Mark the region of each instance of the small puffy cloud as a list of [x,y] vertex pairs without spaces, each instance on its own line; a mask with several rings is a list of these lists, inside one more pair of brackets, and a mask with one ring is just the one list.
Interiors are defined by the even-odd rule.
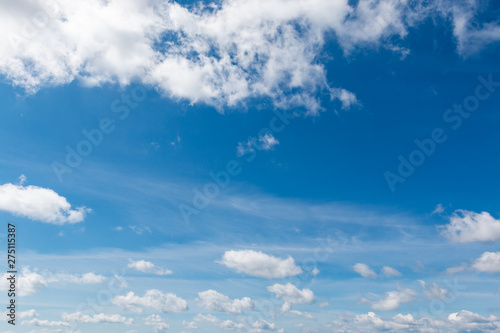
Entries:
[[432,285],[428,285],[425,281],[421,280],[418,280],[418,281],[423,289],[425,294],[428,299],[433,300],[446,300],[449,296],[449,292],[447,289],[439,287],[436,283],[432,283]]
[[451,275],[465,271],[469,269],[467,264],[466,263],[462,263],[458,266],[455,266],[447,268],[445,271],[446,274],[450,274]]
[[142,313],[142,307],[149,308],[166,313],[176,313],[185,311],[188,309],[187,302],[183,299],[171,293],[163,293],[159,290],[153,289],[151,290],[147,290],[144,296],[138,296],[133,292],[129,292],[125,295],[119,295],[114,297],[111,302],[116,305],[127,310],[138,313]]
[[377,274],[367,265],[362,263],[358,263],[353,266],[353,270],[360,275],[365,278],[376,278],[377,276]]
[[261,135],[257,138],[252,138],[248,139],[246,143],[239,142],[237,148],[237,156],[242,156],[248,153],[252,153],[256,150],[264,150],[266,151],[274,149],[274,146],[278,145],[279,141],[271,134],[268,133]]
[[0,210],[5,211],[18,216],[26,217],[32,220],[59,225],[66,224],[72,224],[82,222],[90,209],[83,207],[78,207],[75,209],[71,209],[71,205],[66,199],[50,189],[34,186],[28,186],[9,184],[0,185]]
[[457,210],[450,218],[450,223],[439,227],[441,230],[441,234],[454,243],[481,242],[491,242],[500,240],[500,220],[495,219],[487,212],[478,213],[464,210]]
[[59,321],[55,321],[41,320],[40,320],[36,318],[30,320],[24,321],[21,322],[22,325],[27,325],[43,327],[70,327],[70,324],[66,322]]
[[133,318],[127,318],[117,314],[103,314],[105,313],[96,314],[92,316],[83,314],[79,312],[69,314],[67,313],[62,313],[62,319],[69,322],[88,323],[121,323],[127,325],[133,324]]
[[500,252],[484,252],[481,257],[475,260],[471,267],[480,272],[493,273],[500,273]]
[[285,300],[280,310],[284,313],[288,313],[299,316],[303,316],[309,319],[313,319],[313,316],[308,313],[304,313],[297,310],[292,309],[292,304],[309,304],[314,302],[315,298],[314,294],[311,289],[305,288],[301,290],[291,283],[284,284],[276,284],[267,287],[267,291],[274,293],[276,298]]
[[[96,284],[102,282],[107,279],[103,276],[92,273],[87,273],[79,275],[78,274],[58,273],[54,274],[45,271],[40,273],[38,270],[32,270],[28,267],[23,267],[21,273],[18,277],[18,287],[20,296],[27,296],[35,293],[52,283],[65,283],[88,284]],[[9,283],[7,279],[11,274],[4,273],[0,282],[0,290],[7,290]]]
[[248,297],[244,297],[241,299],[235,299],[231,300],[228,296],[221,294],[214,290],[209,290],[198,293],[199,298],[198,302],[200,306],[210,311],[226,312],[233,314],[240,314],[246,311],[254,309],[254,304],[252,300]]
[[291,257],[284,259],[265,254],[259,251],[247,250],[231,250],[225,252],[219,263],[236,270],[237,272],[244,273],[251,276],[266,278],[281,278],[295,276],[302,273],[302,269],[296,265],[294,259]]
[[153,314],[144,319],[145,325],[150,326],[152,327],[155,333],[163,333],[167,331],[170,327],[161,317],[162,316],[155,314]]
[[[23,267],[21,273],[17,277],[18,288],[20,296],[26,296],[31,295],[37,292],[48,285],[46,278],[35,271],[31,271],[29,267]],[[4,273],[0,281],[0,290],[4,291],[9,289],[10,282],[7,280],[10,276],[10,274]]]
[[143,260],[133,261],[135,260],[129,259],[129,263],[127,267],[135,269],[141,272],[150,273],[158,275],[168,275],[172,274],[172,270],[165,269],[158,267],[151,262]]
[[416,292],[411,289],[401,289],[403,290],[393,291],[387,292],[384,297],[377,301],[370,301],[365,298],[361,299],[360,303],[367,304],[374,310],[384,311],[397,310],[403,304],[415,301],[417,299],[415,298]]
[[18,313],[19,318],[22,319],[27,318],[38,317],[38,314],[35,309],[29,309],[31,310],[22,311]]
[[394,277],[403,275],[400,272],[393,268],[388,266],[384,266],[382,269],[382,274],[387,277]]

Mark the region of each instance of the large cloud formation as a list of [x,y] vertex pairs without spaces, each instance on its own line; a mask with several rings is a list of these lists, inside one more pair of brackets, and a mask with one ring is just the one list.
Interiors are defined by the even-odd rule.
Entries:
[[223,0],[209,5],[199,2],[188,7],[172,1],[158,0],[73,0],[24,0],[0,2],[0,73],[12,84],[33,93],[44,86],[66,84],[76,80],[92,87],[108,83],[129,84],[133,81],[153,86],[166,95],[193,103],[204,102],[219,108],[243,105],[251,97],[268,98],[277,107],[305,106],[311,115],[322,109],[318,96],[325,94],[346,108],[357,101],[354,94],[340,87],[331,87],[327,81],[325,68],[319,61],[325,42],[325,35],[333,36],[347,54],[357,47],[382,47],[404,55],[409,51],[397,44],[408,34],[409,28],[429,17],[443,17],[452,24],[459,52],[466,54],[477,51],[486,45],[500,39],[500,29],[495,22],[484,22],[479,28],[473,23],[481,8],[476,1],[462,0],[458,1],[444,0],[433,1],[361,0],[354,3],[344,0]]

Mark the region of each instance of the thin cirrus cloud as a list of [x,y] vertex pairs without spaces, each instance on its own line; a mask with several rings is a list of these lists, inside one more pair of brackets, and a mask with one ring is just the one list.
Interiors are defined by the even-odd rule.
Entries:
[[67,224],[75,224],[83,221],[90,209],[82,206],[72,210],[71,205],[66,199],[50,189],[34,186],[26,186],[7,183],[0,186],[0,210],[5,211],[14,215],[26,217],[32,220],[58,225]]
[[254,307],[254,302],[248,297],[244,297],[241,299],[231,299],[227,296],[220,293],[214,290],[209,290],[198,293],[198,302],[200,306],[210,311],[223,312],[234,314],[240,314],[246,311],[251,311]]
[[290,255],[288,258],[284,259],[272,256],[259,251],[249,250],[231,250],[225,252],[221,260],[217,262],[235,270],[240,273],[243,273],[252,276],[266,278],[270,279],[277,278],[291,277],[303,273],[302,269],[296,265],[294,260]]
[[243,1],[225,0],[214,6],[206,6],[200,2],[188,7],[169,1],[113,0],[109,1],[89,0],[61,1],[26,0],[19,2],[1,2],[0,7],[0,29],[4,32],[0,38],[0,74],[13,85],[22,87],[29,92],[35,92],[42,87],[65,84],[78,80],[88,86],[97,86],[107,83],[129,84],[134,81],[153,86],[166,95],[193,103],[202,102],[220,108],[243,104],[250,98],[268,98],[278,107],[304,106],[311,115],[322,109],[318,97],[323,93],[338,101],[344,109],[357,102],[354,94],[340,87],[330,87],[327,82],[325,66],[317,62],[322,53],[327,33],[332,33],[347,54],[357,47],[384,47],[404,56],[410,51],[396,44],[407,35],[410,28],[430,17],[450,18],[459,53],[466,54],[473,53],[490,43],[500,40],[500,29],[495,22],[485,22],[480,29],[475,27],[474,20],[480,8],[469,1],[406,2],[391,0],[372,1],[362,0],[353,4],[344,0],[261,0]]
[[129,259],[129,263],[127,266],[128,268],[132,268],[136,270],[141,272],[154,274],[159,275],[169,275],[173,273],[171,270],[165,269],[157,266],[151,262],[143,260],[133,261],[135,260]]
[[441,234],[450,241],[454,243],[483,242],[489,242],[500,241],[500,221],[491,216],[488,212],[484,212],[478,213],[465,210],[457,210],[449,219],[449,224],[439,227]]

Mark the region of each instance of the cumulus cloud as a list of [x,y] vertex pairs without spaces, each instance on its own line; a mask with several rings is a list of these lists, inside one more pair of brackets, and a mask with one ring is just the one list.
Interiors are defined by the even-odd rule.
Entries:
[[150,326],[152,327],[155,333],[163,333],[167,331],[170,327],[161,317],[162,316],[155,314],[153,314],[144,319],[145,325]]
[[44,327],[70,327],[69,323],[60,321],[56,321],[40,320],[36,318],[30,320],[24,321],[21,322],[22,325],[28,325]]
[[304,106],[312,115],[322,109],[318,98],[323,94],[328,94],[345,108],[357,102],[354,94],[340,87],[329,87],[325,67],[317,61],[325,43],[325,33],[332,34],[347,54],[357,47],[383,47],[405,56],[409,51],[397,43],[407,35],[410,27],[434,16],[451,17],[454,34],[458,42],[458,50],[463,53],[475,52],[489,43],[500,40],[500,29],[496,22],[485,22],[481,25],[474,24],[479,10],[474,1],[457,1],[413,2],[390,0],[349,2],[344,0],[261,0],[243,1],[225,0],[211,6],[198,2],[188,7],[172,1],[108,0],[86,0],[64,1],[26,0],[20,3],[4,2],[0,5],[0,29],[5,32],[0,38],[0,73],[12,84],[33,92],[45,86],[67,84],[75,80],[91,87],[113,82],[124,86],[136,81],[153,86],[166,95],[193,103],[202,102],[219,108],[243,105],[250,98],[269,98],[276,107]]
[[450,218],[450,223],[446,225],[439,227],[441,230],[441,234],[447,238],[452,242],[457,243],[478,242],[491,242],[500,240],[500,220],[495,219],[487,212],[477,213],[465,210],[457,210]]
[[133,261],[135,260],[129,259],[129,263],[127,267],[135,269],[141,272],[150,273],[158,275],[169,275],[173,273],[171,270],[165,269],[158,267],[151,262],[143,260]]
[[276,284],[267,287],[267,291],[274,293],[276,298],[284,300],[284,302],[280,310],[284,313],[289,313],[298,316],[303,316],[309,319],[313,319],[314,318],[311,314],[292,309],[292,304],[309,304],[314,302],[315,298],[314,294],[311,289],[305,288],[301,290],[291,283],[284,284]]
[[265,254],[259,251],[247,250],[231,250],[225,252],[222,258],[219,262],[220,263],[239,272],[244,273],[251,276],[267,278],[281,278],[295,276],[302,273],[302,269],[296,265],[294,259],[291,257],[284,259]]
[[480,272],[493,273],[500,273],[500,252],[484,252],[481,257],[475,260],[471,267]]
[[102,313],[98,314],[94,314],[93,316],[83,314],[79,312],[69,314],[67,313],[62,313],[62,319],[69,322],[88,323],[121,323],[126,325],[130,325],[134,322],[132,318],[127,318],[117,314],[106,314]]
[[0,185],[0,210],[5,211],[18,216],[26,217],[30,219],[47,223],[62,225],[63,224],[72,224],[82,222],[90,209],[83,207],[78,207],[75,209],[71,209],[71,205],[66,199],[50,189],[34,186],[26,186],[7,183],[8,184]]
[[361,299],[360,303],[367,304],[374,310],[384,311],[397,310],[403,304],[415,301],[417,299],[415,298],[416,292],[411,289],[401,289],[403,290],[393,291],[387,292],[384,297],[377,301],[371,301],[365,298]]
[[376,278],[377,276],[377,274],[367,265],[362,263],[358,263],[353,266],[353,270],[360,275],[365,278]]
[[390,318],[383,318],[372,312],[365,314],[342,314],[328,326],[332,328],[334,332],[357,332],[361,333],[384,332],[394,333],[403,332],[414,332],[418,333],[431,332],[448,332],[452,333],[473,332],[497,332],[500,326],[500,321],[498,317],[492,315],[486,317],[467,311],[463,310],[459,312],[450,314],[446,320],[437,320],[430,318],[422,317],[417,319],[410,314],[405,315],[398,314]]
[[199,298],[198,302],[200,306],[210,311],[226,312],[233,314],[240,314],[246,311],[254,309],[254,303],[251,299],[247,297],[243,297],[242,299],[236,299],[232,300],[227,296],[220,293],[214,290],[209,290],[198,293]]
[[[17,276],[18,280],[18,288],[20,296],[26,296],[31,295],[46,287],[51,283],[66,283],[89,284],[94,284],[103,282],[106,278],[103,276],[92,273],[86,273],[81,275],[64,273],[60,273],[54,274],[46,271],[40,272],[37,270],[32,270],[28,267],[23,267],[20,274]],[[0,290],[8,290],[10,282],[6,279],[11,275],[6,273],[2,275],[0,283]]]
[[138,296],[133,292],[129,292],[125,295],[119,295],[114,297],[111,302],[116,305],[127,310],[138,313],[142,313],[142,307],[149,308],[166,313],[176,313],[186,311],[188,310],[187,302],[183,299],[171,293],[163,293],[159,290],[153,289],[151,290],[147,290],[144,296]]

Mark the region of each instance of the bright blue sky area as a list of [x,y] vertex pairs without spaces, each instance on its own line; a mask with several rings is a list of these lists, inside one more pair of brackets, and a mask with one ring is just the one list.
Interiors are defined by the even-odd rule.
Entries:
[[[268,126],[276,108],[271,98],[248,98],[245,106],[223,107],[223,112],[202,102],[191,104],[188,99],[171,98],[151,88],[146,97],[123,121],[112,110],[112,102],[140,86],[139,82],[120,87],[117,83],[88,88],[77,80],[65,85],[45,86],[32,95],[13,85],[5,76],[0,88],[2,122],[0,126],[0,182],[18,184],[21,173],[27,177],[26,184],[51,189],[75,206],[92,208],[82,223],[61,225],[42,223],[1,211],[1,220],[16,222],[18,229],[20,263],[42,272],[95,273],[112,279],[112,270],[120,271],[132,259],[149,261],[173,271],[172,275],[154,277],[128,268],[124,277],[137,296],[152,288],[170,292],[188,301],[189,312],[163,314],[173,331],[187,330],[182,321],[191,321],[196,314],[208,312],[196,303],[197,293],[211,288],[232,298],[248,297],[263,303],[273,296],[265,288],[274,283],[292,283],[300,289],[310,288],[318,298],[314,304],[295,304],[294,309],[314,314],[316,321],[281,313],[276,320],[277,327],[299,332],[298,323],[327,332],[333,316],[344,312],[360,314],[372,311],[384,317],[410,313],[416,318],[430,304],[417,280],[443,287],[456,276],[444,274],[446,268],[472,262],[486,252],[498,251],[498,242],[450,243],[435,226],[447,224],[455,209],[488,213],[498,220],[500,144],[499,117],[500,87],[455,131],[442,118],[446,110],[473,94],[481,76],[499,82],[498,43],[492,43],[466,57],[458,51],[451,23],[438,18],[434,24],[430,18],[411,28],[404,40],[394,37],[394,43],[411,51],[405,57],[382,46],[360,46],[347,54],[334,37],[327,35],[326,42],[314,61],[324,66],[328,85],[352,91],[359,102],[346,111],[325,92],[316,95],[324,109],[318,116],[304,115],[304,108],[294,108],[297,116],[274,138],[280,142],[271,149],[259,152],[252,163],[237,155],[237,146]],[[302,275],[272,280],[249,276],[218,263],[226,250],[256,250],[281,258],[292,256],[299,267],[312,258],[320,272],[316,277],[307,272]],[[455,300],[445,302],[445,309],[432,317],[441,320],[451,313],[466,310],[485,316],[499,316],[497,276],[470,270],[457,274],[466,290]],[[63,284],[50,286],[24,298],[21,309],[36,308],[42,319],[61,320],[61,312],[73,312],[77,305],[100,290],[100,286]],[[186,224],[177,205],[191,203],[194,188],[201,188],[211,181],[209,173],[222,171],[230,160],[238,160],[242,169],[209,205]],[[103,136],[103,142],[60,182],[51,167],[54,161],[64,163],[67,145],[74,148],[83,139],[82,130],[96,129],[103,118],[115,119],[115,131]],[[429,138],[434,128],[442,128],[448,137],[407,180],[391,190],[384,177],[385,171],[397,172],[399,154],[406,158],[416,148],[414,140]],[[418,290],[417,299],[391,311],[376,311],[359,299],[380,299],[387,292],[406,288]],[[378,275],[383,266],[395,267],[403,276],[365,279],[352,269],[356,263],[367,263]],[[108,303],[102,311],[137,318],[131,329],[148,332],[140,320],[152,311],[139,316]],[[120,324],[84,324],[82,331],[125,332]],[[316,249],[328,236],[336,241],[335,249],[319,261],[314,255]],[[476,16],[477,21],[497,20],[498,8],[491,4],[488,13]],[[233,314],[215,314],[236,321]],[[432,214],[439,203],[445,211]]]

